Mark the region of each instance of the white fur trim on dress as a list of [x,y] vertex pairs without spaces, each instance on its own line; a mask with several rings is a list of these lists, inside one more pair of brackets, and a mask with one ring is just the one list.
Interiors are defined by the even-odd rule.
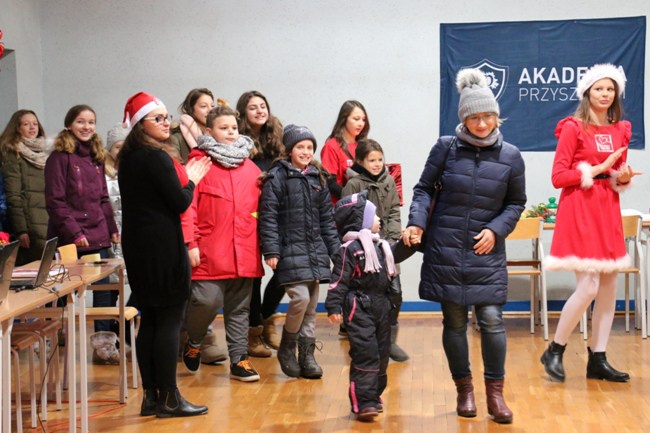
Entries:
[[618,179],[623,173],[623,171],[616,171],[614,170],[610,172],[610,184],[613,190],[620,193],[625,191],[631,186],[632,180],[631,178],[628,183],[624,184],[620,184],[618,183]]
[[604,273],[617,272],[631,266],[631,258],[626,254],[625,256],[615,260],[587,259],[574,256],[563,257],[547,256],[544,260],[544,269],[550,271],[566,271],[589,272],[595,272]]
[[591,188],[594,182],[591,170],[592,166],[587,162],[583,161],[578,164],[577,168],[581,173],[581,188],[586,189]]

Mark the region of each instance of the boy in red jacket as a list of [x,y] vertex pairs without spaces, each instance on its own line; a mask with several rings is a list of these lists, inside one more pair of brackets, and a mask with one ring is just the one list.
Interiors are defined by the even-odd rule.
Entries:
[[199,137],[197,147],[189,154],[189,159],[209,156],[212,160],[212,165],[208,173],[195,189],[192,207],[194,217],[193,238],[188,245],[192,272],[191,296],[186,314],[185,326],[189,336],[183,352],[183,361],[189,372],[194,373],[200,368],[201,342],[218,311],[223,308],[227,343],[230,360],[230,378],[247,382],[259,380],[259,375],[247,358],[249,317],[249,309],[253,279],[264,276],[257,232],[257,214],[260,191],[257,179],[261,172],[248,157],[253,144],[251,139],[238,133],[237,112],[226,106],[219,106],[210,111],[207,117],[207,134]]

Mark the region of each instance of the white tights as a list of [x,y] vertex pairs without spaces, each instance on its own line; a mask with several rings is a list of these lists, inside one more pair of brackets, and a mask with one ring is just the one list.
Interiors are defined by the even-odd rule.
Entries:
[[569,337],[580,320],[581,316],[591,303],[595,300],[592,318],[592,324],[591,347],[594,352],[605,352],[609,337],[615,312],[617,273],[576,272],[576,290],[569,298],[563,307],[554,339],[557,344],[564,345],[568,342]]

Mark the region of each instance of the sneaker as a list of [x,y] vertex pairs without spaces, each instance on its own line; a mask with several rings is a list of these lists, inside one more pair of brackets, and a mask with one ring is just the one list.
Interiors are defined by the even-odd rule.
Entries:
[[192,345],[188,340],[185,346],[183,353],[183,362],[186,368],[190,373],[195,374],[199,369],[201,362],[201,350],[200,345],[196,346]]
[[230,378],[244,382],[258,381],[260,377],[258,373],[254,368],[252,364],[249,359],[244,355],[239,362],[230,365]]

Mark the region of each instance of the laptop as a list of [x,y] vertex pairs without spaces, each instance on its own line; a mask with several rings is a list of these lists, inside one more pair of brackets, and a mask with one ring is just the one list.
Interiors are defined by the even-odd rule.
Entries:
[[46,242],[38,270],[34,276],[33,271],[27,271],[26,273],[22,271],[18,272],[13,272],[11,282],[11,288],[15,290],[23,290],[34,289],[44,284],[49,276],[49,272],[53,262],[57,244],[58,238],[54,237]]
[[14,268],[18,250],[18,240],[5,245],[0,251],[0,305],[7,297],[10,289],[11,277]]

